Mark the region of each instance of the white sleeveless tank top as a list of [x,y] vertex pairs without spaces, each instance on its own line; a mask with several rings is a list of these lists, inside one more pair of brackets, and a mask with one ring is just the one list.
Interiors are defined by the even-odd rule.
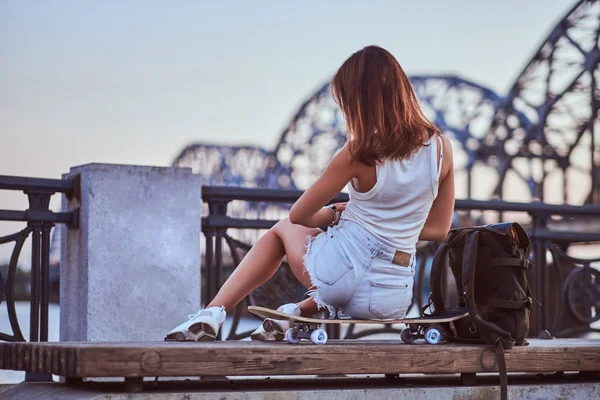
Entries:
[[367,192],[357,192],[350,181],[347,187],[350,199],[341,218],[359,223],[382,242],[398,250],[412,254],[416,254],[416,244],[438,191],[439,178],[442,164],[441,158],[438,167],[437,156],[437,147],[434,141],[436,136],[439,140],[440,152],[440,159],[443,154],[442,139],[435,134],[423,147],[406,160],[388,160],[376,168],[377,181],[373,188]]

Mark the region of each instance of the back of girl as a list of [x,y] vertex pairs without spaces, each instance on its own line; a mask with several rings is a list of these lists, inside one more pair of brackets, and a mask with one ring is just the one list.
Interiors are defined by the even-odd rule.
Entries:
[[[368,46],[357,52],[345,61],[334,76],[331,86],[333,97],[341,108],[347,121],[348,141],[332,160],[321,176],[294,204],[287,219],[282,220],[262,236],[233,273],[207,308],[199,311],[168,334],[166,340],[191,340],[214,339],[225,317],[226,313],[256,288],[268,280],[279,267],[284,256],[298,280],[308,288],[308,297],[303,301],[282,305],[278,310],[295,315],[311,316],[320,309],[327,308],[330,317],[385,320],[403,318],[411,302],[417,241],[422,240],[442,240],[450,229],[454,203],[454,182],[452,152],[449,141],[424,117],[408,78],[395,58],[388,51],[376,46]],[[289,322],[267,319],[251,336],[253,340],[281,340]],[[349,203],[340,203],[323,207],[345,187],[349,190]]]

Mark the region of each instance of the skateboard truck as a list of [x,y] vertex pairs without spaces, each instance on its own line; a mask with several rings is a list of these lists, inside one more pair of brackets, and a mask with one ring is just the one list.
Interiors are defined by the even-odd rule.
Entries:
[[446,329],[440,324],[425,325],[419,324],[408,324],[408,327],[402,330],[401,334],[401,338],[404,343],[411,344],[416,340],[422,338],[429,344],[437,344],[444,340],[446,336]]
[[318,345],[327,343],[328,336],[325,330],[321,328],[321,324],[293,323],[291,327],[287,330],[285,335],[286,339],[289,343],[294,344],[299,343],[303,339],[310,339],[313,343]]

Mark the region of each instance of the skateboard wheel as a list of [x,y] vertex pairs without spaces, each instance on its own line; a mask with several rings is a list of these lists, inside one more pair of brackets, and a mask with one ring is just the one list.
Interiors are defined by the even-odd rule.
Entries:
[[442,333],[436,328],[432,327],[432,328],[427,329],[424,336],[425,340],[428,344],[437,344],[441,342],[442,340]]
[[409,344],[413,343],[416,339],[416,337],[415,336],[411,334],[411,332],[409,328],[406,328],[401,331],[401,338],[403,342]]
[[299,331],[295,328],[289,328],[286,332],[286,336],[285,334],[286,340],[290,343],[295,344],[300,342],[301,340],[301,336],[300,338]]
[[312,332],[311,333],[311,340],[314,344],[318,345],[325,344],[328,338],[328,336],[325,330],[321,329],[317,329]]

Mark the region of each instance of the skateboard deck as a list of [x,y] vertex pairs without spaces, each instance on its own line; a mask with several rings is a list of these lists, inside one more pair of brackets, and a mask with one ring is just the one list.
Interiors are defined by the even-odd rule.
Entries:
[[265,318],[269,318],[281,320],[287,320],[292,322],[310,324],[401,324],[430,324],[450,322],[461,319],[467,316],[468,312],[464,309],[454,309],[446,310],[442,313],[432,316],[425,316],[409,318],[386,320],[367,320],[343,319],[311,318],[291,315],[268,308],[256,306],[249,306],[248,311],[258,316]]

